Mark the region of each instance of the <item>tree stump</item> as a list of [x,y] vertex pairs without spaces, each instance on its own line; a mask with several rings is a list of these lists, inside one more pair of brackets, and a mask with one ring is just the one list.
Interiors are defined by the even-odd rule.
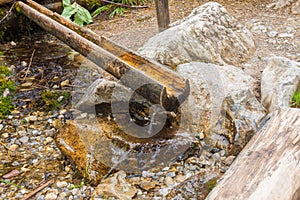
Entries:
[[168,27],[170,23],[169,13],[168,0],[155,0],[156,7],[157,19],[159,30],[160,32],[168,28]]

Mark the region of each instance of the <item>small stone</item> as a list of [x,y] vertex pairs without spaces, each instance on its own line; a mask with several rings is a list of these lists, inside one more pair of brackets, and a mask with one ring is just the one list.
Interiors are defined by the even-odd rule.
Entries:
[[175,172],[170,172],[166,174],[166,177],[175,177],[176,176]]
[[60,86],[61,84],[61,88],[62,87],[66,86],[70,84],[70,80],[67,79],[67,80],[61,82]]
[[237,156],[231,156],[233,155],[229,156],[224,160],[224,164],[228,166],[230,166],[236,157]]
[[219,153],[214,153],[212,156],[213,161],[216,162],[217,162],[221,160],[221,155],[220,157]]
[[178,175],[178,177],[177,175],[175,179],[177,183],[178,181],[180,183],[186,180],[186,176],[184,175]]
[[27,66],[27,62],[23,61],[20,62],[22,63],[20,63],[22,67],[26,67]]
[[[8,138],[9,137],[9,133],[3,133],[2,136],[4,138]],[[1,129],[0,128],[0,130],[1,130]]]
[[56,76],[51,80],[54,82],[56,82],[60,80],[61,79],[57,76]]
[[166,177],[165,180],[165,184],[168,186],[170,186],[174,184],[174,180],[170,177]]
[[28,118],[29,122],[33,122],[37,121],[37,117],[35,116],[29,116]]
[[278,42],[274,39],[268,39],[267,42],[271,44],[276,44]]
[[13,41],[12,42],[11,40],[10,45],[14,46],[18,45]]
[[142,177],[145,177],[143,178],[148,177],[152,177],[156,174],[155,173],[147,171],[143,171],[142,173]]
[[166,167],[161,170],[163,171],[167,171],[171,168],[170,167]]
[[20,85],[22,86],[20,87],[27,88],[33,85],[34,84],[30,82],[26,82]]
[[67,193],[65,192],[61,192],[59,195],[59,197],[66,197],[67,195]]
[[37,200],[44,200],[45,198],[44,197],[46,196],[42,195],[38,195],[36,199]]
[[60,120],[58,119],[54,119],[52,124],[54,128],[59,128],[62,124]]
[[53,140],[53,138],[51,137],[47,137],[44,142],[45,145],[51,143]]
[[159,190],[159,193],[163,195],[164,196],[166,196],[168,194],[169,190],[168,186],[167,188],[163,188]]
[[59,96],[57,100],[58,102],[62,102],[62,101],[64,98],[64,96]]
[[27,172],[31,170],[23,166],[21,169],[22,172]]
[[73,188],[75,189],[71,189],[73,190],[71,191],[74,196],[77,195],[78,191],[79,193],[79,189],[77,188]]
[[20,147],[16,144],[12,144],[9,148],[10,151],[15,151]]
[[57,196],[57,194],[53,193],[47,193],[44,199],[45,200],[56,200]]
[[155,188],[156,185],[155,182],[147,181],[148,180],[143,180],[139,185],[141,188],[147,191],[152,189]]
[[200,132],[199,135],[199,139],[202,140],[205,138],[205,134],[202,132]]
[[65,169],[66,172],[68,172],[72,169],[70,167],[66,166]]
[[24,144],[26,144],[29,140],[29,138],[27,136],[24,136],[18,140]]
[[276,31],[270,31],[268,34],[269,37],[274,37],[279,33]]
[[59,113],[61,115],[65,114],[67,111],[66,109],[62,109],[64,110],[60,110]]
[[295,36],[293,34],[289,33],[282,33],[278,34],[278,37],[281,38],[292,38]]
[[56,89],[60,88],[59,87],[58,85],[55,85],[51,88]]

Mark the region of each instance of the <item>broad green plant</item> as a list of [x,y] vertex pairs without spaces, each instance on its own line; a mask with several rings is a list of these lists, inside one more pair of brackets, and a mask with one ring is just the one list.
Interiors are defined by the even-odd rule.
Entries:
[[93,22],[92,17],[88,10],[81,6],[75,2],[71,2],[71,0],[62,0],[63,6],[63,11],[61,15],[65,18],[73,21],[77,24],[81,26],[82,26],[85,24],[89,24]]

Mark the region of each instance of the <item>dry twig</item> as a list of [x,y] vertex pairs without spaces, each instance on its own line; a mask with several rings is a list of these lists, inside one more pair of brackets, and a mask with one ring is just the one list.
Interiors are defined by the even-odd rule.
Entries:
[[35,49],[34,49],[31,56],[28,66],[27,70],[26,70],[23,80],[24,82],[29,72],[32,62],[35,51]]
[[49,180],[43,184],[39,186],[24,197],[22,200],[27,200],[34,196],[35,194],[47,187],[53,183],[53,180]]

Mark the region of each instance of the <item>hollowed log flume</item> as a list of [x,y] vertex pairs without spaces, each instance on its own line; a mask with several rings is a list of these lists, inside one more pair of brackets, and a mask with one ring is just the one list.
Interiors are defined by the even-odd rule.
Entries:
[[[175,111],[181,103],[185,100],[189,93],[189,82],[173,71],[160,64],[142,57],[131,51],[117,44],[102,36],[98,35],[89,29],[81,27],[70,21],[65,19],[58,14],[51,11],[35,2],[30,0],[23,1],[25,2],[18,1],[16,5],[20,11],[22,13],[36,23],[41,27],[58,38],[105,70],[107,71],[120,80],[123,85],[134,90],[146,99],[153,103],[162,105],[167,111]],[[141,86],[143,87],[136,88],[136,86]]]

